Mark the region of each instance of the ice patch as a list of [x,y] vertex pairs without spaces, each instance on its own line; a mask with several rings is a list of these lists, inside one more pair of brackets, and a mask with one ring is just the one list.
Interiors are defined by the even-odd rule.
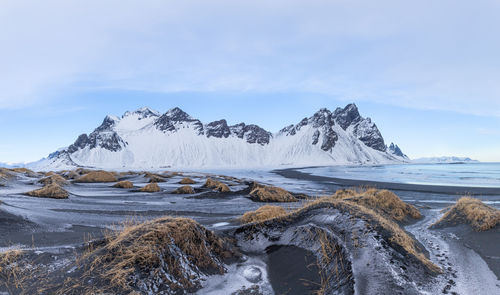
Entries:
[[220,223],[216,223],[211,226],[213,227],[220,227],[229,225],[231,223],[225,222],[218,222]]

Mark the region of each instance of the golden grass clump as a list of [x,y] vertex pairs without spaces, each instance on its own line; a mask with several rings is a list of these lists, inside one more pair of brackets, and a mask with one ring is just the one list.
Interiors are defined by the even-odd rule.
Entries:
[[65,177],[67,179],[72,179],[70,180],[78,179],[80,177],[80,173],[79,175],[76,171],[72,170],[69,170],[71,171],[64,171],[61,175]]
[[9,250],[0,254],[0,287],[3,287],[7,289],[9,294],[15,294],[13,290],[23,289],[25,282],[29,277],[27,274],[28,270],[22,267],[19,262],[23,255],[22,251],[18,249],[12,249],[14,250]]
[[203,186],[203,187],[210,188],[217,191],[224,193],[227,192],[231,192],[230,188],[225,184],[219,181],[208,178]]
[[65,190],[55,183],[52,183],[47,185],[42,188],[31,191],[26,193],[26,195],[36,197],[50,198],[61,199],[67,199],[69,195],[69,193]]
[[255,183],[254,182],[250,195],[251,199],[258,202],[295,202],[299,200],[289,192],[281,188],[273,186],[267,186]]
[[346,189],[337,191],[331,198],[336,199],[341,199],[346,201],[353,202],[376,211],[376,212],[399,222],[407,221],[410,219],[420,219],[422,216],[418,209],[411,205],[404,202],[396,195],[392,192],[387,190],[379,190],[371,188],[373,189],[362,190]]
[[122,188],[129,189],[134,187],[133,183],[130,181],[121,181],[117,182],[117,183],[113,185],[113,187],[118,188]]
[[182,186],[173,191],[172,194],[193,194],[195,193],[194,189],[190,186],[189,185],[185,185],[183,186]]
[[91,171],[80,177],[76,180],[76,182],[87,183],[91,183],[110,182],[116,182],[117,180],[114,174],[110,172],[104,171]]
[[279,206],[268,205],[264,205],[256,210],[247,212],[239,219],[242,223],[248,223],[259,222],[272,219],[283,216],[287,214],[287,211],[283,208]]
[[5,180],[11,178],[13,176],[9,170],[5,168],[0,168],[0,179],[4,179]]
[[[191,219],[185,218],[164,217],[138,224],[127,224],[121,231],[107,233],[104,243],[88,251],[82,259],[83,275],[73,279],[67,279],[59,290],[60,294],[133,294],[158,292],[172,294],[196,291],[201,285],[200,281],[201,273],[222,274],[226,271],[222,262],[234,255],[232,249],[220,238]],[[137,286],[148,286],[149,292]]]
[[195,184],[196,182],[190,178],[186,177],[182,179],[179,183],[180,184]]
[[147,173],[149,172],[145,173],[145,177],[148,178],[149,178],[149,183],[157,183],[164,182],[166,181],[162,175],[155,174],[153,173]]
[[486,205],[479,200],[471,197],[462,197],[451,207],[446,209],[445,214],[435,223],[431,226],[436,228],[441,227],[452,226],[460,224],[468,224],[476,231],[486,231],[496,227],[500,222],[500,210],[491,207]]
[[154,183],[150,183],[139,189],[139,191],[144,192],[151,192],[149,193],[156,192],[160,192],[161,189],[160,188],[156,182],[152,182]]
[[48,176],[41,179],[38,182],[44,185],[48,185],[54,183],[61,186],[68,184],[68,181],[63,177],[59,175],[55,174]]

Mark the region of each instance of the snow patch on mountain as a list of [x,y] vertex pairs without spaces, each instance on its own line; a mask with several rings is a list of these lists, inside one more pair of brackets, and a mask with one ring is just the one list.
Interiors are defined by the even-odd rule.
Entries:
[[265,167],[323,165],[368,164],[403,163],[408,159],[397,146],[387,147],[376,125],[368,118],[362,118],[355,104],[350,104],[344,108],[339,108],[332,112],[327,109],[321,109],[312,116],[304,119],[273,134],[256,125],[242,123],[230,126],[224,119],[204,124],[178,108],[174,108],[163,114],[148,108],[142,108],[132,112],[126,112],[122,117],[106,116],[102,124],[89,134],[81,134],[72,145],[49,155],[49,157],[31,165],[34,169],[65,169],[77,166],[93,167],[110,169],[125,168],[130,169],[178,167],[189,168]]

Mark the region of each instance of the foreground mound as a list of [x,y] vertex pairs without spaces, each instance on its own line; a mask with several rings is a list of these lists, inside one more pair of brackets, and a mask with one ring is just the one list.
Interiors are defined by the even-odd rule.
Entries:
[[185,185],[178,188],[171,193],[176,194],[193,194],[195,193],[194,189],[190,186],[189,185]]
[[50,198],[61,199],[65,199],[69,196],[68,192],[55,183],[52,183],[47,185],[42,188],[28,192],[27,191],[26,195],[36,197]]
[[399,222],[407,222],[413,219],[420,219],[422,216],[418,209],[411,205],[404,202],[396,195],[392,192],[387,190],[379,190],[375,189],[361,190],[348,189],[346,190],[339,190],[330,198],[335,199],[339,199],[355,203],[371,209],[384,216]]
[[[242,226],[234,231],[241,250],[254,253],[267,252],[271,246],[295,246],[309,251],[315,254],[320,271],[321,285],[317,294],[422,294],[417,285],[429,283],[440,269],[425,256],[423,247],[408,234],[395,222],[361,205],[348,201],[325,198],[310,203],[304,207],[288,214]],[[304,257],[295,257],[293,259],[300,260]]]
[[118,188],[124,188],[128,189],[133,188],[133,183],[129,181],[121,181],[117,182],[117,183],[113,185],[113,187]]
[[61,176],[56,174],[52,174],[52,175],[45,177],[39,180],[38,182],[44,185],[48,185],[54,183],[61,186],[68,184],[68,182],[65,178]]
[[203,187],[210,188],[217,191],[222,192],[231,192],[231,191],[227,185],[219,181],[214,180],[210,178],[208,178],[203,186]]
[[287,214],[286,210],[283,208],[279,206],[266,205],[261,207],[254,211],[250,211],[245,213],[244,214],[239,220],[243,223],[248,223],[264,221],[270,219],[280,217]]
[[139,191],[144,192],[159,192],[161,190],[157,183],[155,182],[154,182],[146,185],[140,189],[139,190]]
[[267,186],[255,183],[254,183],[251,191],[249,195],[252,200],[258,202],[294,202],[298,201],[296,197],[291,193],[281,188],[273,186]]
[[455,205],[447,209],[442,218],[430,227],[435,228],[439,228],[458,225],[461,224],[468,224],[476,231],[485,231],[496,227],[500,222],[500,210],[488,206],[477,199],[469,197],[463,197],[459,199]]
[[66,280],[63,287],[57,289],[62,294],[129,294],[136,292],[147,294],[183,294],[187,292],[193,292],[200,288],[203,277],[210,274],[222,274],[226,271],[224,261],[233,256],[233,252],[224,241],[191,219],[164,217],[137,225],[126,226],[123,230],[109,235],[102,244],[91,250],[82,257],[76,271],[77,276]]
[[114,174],[110,172],[104,171],[92,171],[77,179],[76,182],[87,183],[91,183],[110,182],[116,182],[117,180]]

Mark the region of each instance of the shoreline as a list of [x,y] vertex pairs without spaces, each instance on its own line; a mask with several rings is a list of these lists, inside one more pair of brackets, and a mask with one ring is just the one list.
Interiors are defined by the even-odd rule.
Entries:
[[337,185],[343,187],[358,187],[362,186],[399,191],[406,191],[428,193],[433,193],[453,195],[470,195],[474,196],[479,195],[500,195],[500,188],[488,187],[474,187],[452,186],[417,184],[412,184],[388,182],[364,180],[348,179],[324,176],[313,175],[309,173],[298,171],[299,169],[308,168],[315,168],[313,167],[304,167],[302,168],[296,168],[276,169],[271,171],[271,172],[286,178],[312,181]]

